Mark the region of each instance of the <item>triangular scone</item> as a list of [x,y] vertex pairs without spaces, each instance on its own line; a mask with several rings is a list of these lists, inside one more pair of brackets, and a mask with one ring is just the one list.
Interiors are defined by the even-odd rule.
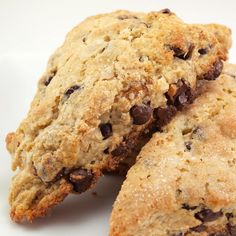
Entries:
[[236,235],[236,65],[226,65],[223,74],[213,83],[206,82],[202,84],[202,93],[189,108],[179,114],[160,132],[154,134],[152,138],[144,147],[138,156],[136,164],[129,170],[128,174],[114,205],[110,223],[110,236],[134,236],[195,235]]
[[[118,166],[116,168],[109,171],[107,172],[110,173],[117,174],[125,176],[130,167],[134,164],[138,153],[140,152],[140,150],[150,138],[151,134],[146,135],[142,135],[142,136],[137,144],[130,154],[126,156],[126,158],[120,161]],[[203,26],[205,27],[215,35],[217,39],[220,43],[223,51],[227,51],[231,46],[232,45],[232,41],[231,37],[227,36],[231,34],[231,30],[228,28],[222,25],[216,24],[208,24]]]
[[125,157],[131,153],[142,134],[153,132],[151,128],[153,123],[158,122],[159,127],[168,122],[175,113],[193,100],[193,94],[197,80],[213,80],[219,76],[223,66],[221,60],[226,60],[227,46],[230,36],[230,31],[224,27],[218,26],[227,32],[225,36],[226,40],[220,44],[215,34],[215,29],[210,30],[208,26],[186,24],[167,9],[160,12],[153,12],[148,14],[119,11],[89,18],[76,27],[68,34],[64,43],[50,58],[47,69],[38,85],[38,90],[27,117],[20,125],[16,132],[7,135],[7,148],[12,155],[13,169],[19,168],[19,172],[14,178],[11,185],[10,195],[11,215],[14,220],[19,221],[25,217],[31,220],[36,217],[44,216],[49,208],[61,201],[71,192],[81,193],[92,186],[97,180],[104,169],[114,169]]

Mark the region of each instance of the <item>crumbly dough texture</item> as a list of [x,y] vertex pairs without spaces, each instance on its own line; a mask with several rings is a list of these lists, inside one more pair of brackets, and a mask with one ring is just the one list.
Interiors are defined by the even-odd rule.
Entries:
[[[51,56],[46,70],[38,84],[38,90],[31,105],[30,111],[15,133],[10,133],[6,139],[8,149],[12,156],[12,166],[13,170],[19,169],[19,173],[14,177],[11,186],[10,195],[11,215],[14,220],[19,221],[25,218],[31,220],[39,216],[44,216],[49,208],[61,201],[69,193],[73,191],[80,193],[93,186],[104,169],[115,169],[121,161],[132,151],[140,134],[150,131],[146,128],[155,120],[152,113],[155,108],[166,108],[168,100],[173,103],[178,99],[178,110],[191,101],[191,91],[195,89],[197,79],[213,80],[220,74],[222,67],[221,61],[226,59],[227,50],[230,45],[230,30],[223,26],[209,26],[184,24],[173,12],[166,10],[161,12],[152,12],[147,14],[121,11],[90,17],[73,29],[67,36],[63,45]],[[184,86],[184,95],[179,99],[178,90],[178,86]]]
[[150,236],[179,235],[236,235],[236,104],[236,65],[227,64],[223,73],[215,82],[204,82],[201,87],[202,93],[187,109],[180,113],[164,128],[162,133],[155,133],[150,141],[144,147],[137,158],[137,162],[130,170],[113,207],[110,223],[110,236],[141,236],[146,235]]

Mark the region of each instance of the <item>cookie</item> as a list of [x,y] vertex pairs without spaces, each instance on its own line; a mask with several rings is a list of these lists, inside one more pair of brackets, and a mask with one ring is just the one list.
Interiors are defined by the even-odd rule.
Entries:
[[153,124],[157,122],[158,129],[180,110],[193,100],[197,80],[214,80],[221,72],[223,66],[222,61],[226,59],[227,46],[230,36],[230,31],[224,27],[218,26],[227,32],[222,43],[215,35],[215,29],[210,31],[208,26],[184,24],[173,12],[166,10],[147,14],[121,11],[90,17],[73,29],[67,36],[63,45],[51,56],[46,70],[39,82],[37,91],[28,114],[14,134],[10,133],[6,139],[8,149],[12,156],[12,164],[13,170],[19,169],[18,174],[13,178],[10,193],[11,216],[13,220],[19,221],[25,218],[29,220],[45,215],[52,206],[63,200],[65,196],[72,192],[80,193],[92,187],[105,169],[112,170],[116,168],[122,160],[132,153],[143,134],[152,133]]
[[201,87],[201,94],[192,105],[177,115],[168,125],[163,128],[162,133],[155,133],[152,138],[144,147],[138,156],[136,164],[129,170],[128,174],[114,205],[110,223],[111,225],[110,236],[120,235],[125,236],[158,235],[236,235],[236,116],[236,65],[226,65],[224,71],[218,80],[211,82],[203,82]]

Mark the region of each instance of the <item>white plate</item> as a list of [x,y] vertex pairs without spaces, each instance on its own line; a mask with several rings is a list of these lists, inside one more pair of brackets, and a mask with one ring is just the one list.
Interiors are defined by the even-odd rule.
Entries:
[[[108,235],[108,221],[112,205],[120,187],[122,179],[118,177],[105,177],[99,183],[96,189],[98,196],[93,196],[90,192],[77,196],[70,196],[59,206],[55,208],[50,216],[36,221],[32,224],[25,224],[21,225],[12,223],[8,215],[9,209],[7,201],[8,186],[12,175],[10,168],[10,155],[6,152],[4,139],[7,132],[15,130],[27,111],[36,89],[37,81],[44,69],[49,56],[62,42],[66,33],[75,25],[89,15],[111,11],[117,9],[126,9],[138,11],[144,11],[157,10],[168,7],[186,21],[194,23],[208,23],[215,22],[228,25],[233,29],[233,38],[236,38],[235,12],[236,8],[236,1],[202,0],[195,1],[183,0],[174,1],[168,0],[164,1],[150,0],[87,0],[83,1],[69,0],[58,1],[54,0],[47,1],[25,0],[0,0],[0,169],[0,235],[20,236],[25,235],[63,235],[70,234],[96,236]],[[230,54],[230,62],[236,62],[236,47],[233,47]]]

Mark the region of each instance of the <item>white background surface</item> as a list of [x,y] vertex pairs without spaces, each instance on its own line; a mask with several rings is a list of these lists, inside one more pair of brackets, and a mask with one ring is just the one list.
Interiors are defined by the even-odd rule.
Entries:
[[[0,235],[20,236],[25,235],[77,235],[99,236],[108,235],[108,221],[112,204],[119,189],[122,179],[117,177],[104,178],[97,187],[98,196],[94,197],[89,193],[79,196],[71,196],[61,205],[55,208],[49,218],[37,220],[32,224],[19,225],[11,222],[8,213],[7,192],[11,175],[10,166],[10,157],[6,151],[4,141],[6,133],[14,130],[25,115],[36,89],[36,83],[44,69],[49,56],[63,41],[66,33],[75,25],[86,17],[94,14],[112,11],[118,9],[127,9],[135,11],[148,11],[159,10],[166,7],[177,13],[184,20],[191,23],[210,23],[214,22],[228,25],[233,31],[233,39],[236,39],[236,0],[199,0],[195,1],[183,0],[117,0],[42,0],[0,0]],[[236,47],[234,44],[230,54],[230,62],[236,62]]]

